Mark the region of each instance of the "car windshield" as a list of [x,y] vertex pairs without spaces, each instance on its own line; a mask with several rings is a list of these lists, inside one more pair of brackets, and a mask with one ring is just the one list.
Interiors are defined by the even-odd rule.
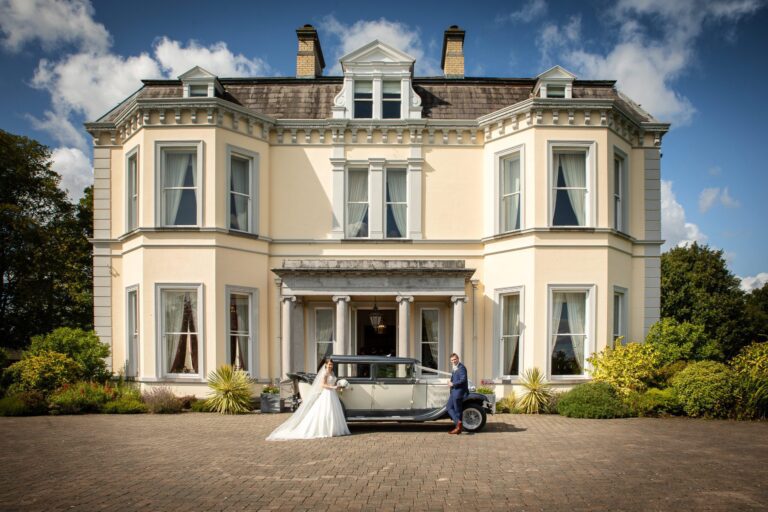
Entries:
[[412,364],[379,364],[375,366],[376,370],[375,378],[413,378],[414,368]]

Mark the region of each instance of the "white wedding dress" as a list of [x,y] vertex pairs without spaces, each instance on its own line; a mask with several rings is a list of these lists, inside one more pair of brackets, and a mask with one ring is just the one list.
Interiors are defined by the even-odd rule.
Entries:
[[341,403],[336,391],[323,387],[323,383],[333,386],[337,382],[334,374],[327,375],[327,369],[323,367],[315,379],[307,397],[304,398],[301,404],[291,417],[273,431],[265,440],[269,441],[323,438],[350,435],[345,419]]

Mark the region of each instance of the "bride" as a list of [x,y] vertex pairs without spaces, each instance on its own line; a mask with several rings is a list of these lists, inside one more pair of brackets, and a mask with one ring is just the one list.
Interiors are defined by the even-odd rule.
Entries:
[[324,362],[307,395],[292,416],[277,428],[267,437],[267,441],[301,439],[308,439],[350,435],[345,419],[341,403],[336,391],[340,387],[336,385],[336,377],[333,373],[333,362],[329,357]]

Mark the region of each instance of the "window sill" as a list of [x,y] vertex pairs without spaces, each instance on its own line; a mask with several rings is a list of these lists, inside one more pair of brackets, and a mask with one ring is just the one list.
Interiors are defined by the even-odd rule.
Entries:
[[191,377],[169,376],[165,376],[160,378],[152,377],[137,378],[135,382],[144,383],[186,383],[199,384],[197,383],[207,384],[207,380],[204,378],[197,375]]
[[414,239],[404,238],[343,238],[340,242],[365,243],[412,243]]

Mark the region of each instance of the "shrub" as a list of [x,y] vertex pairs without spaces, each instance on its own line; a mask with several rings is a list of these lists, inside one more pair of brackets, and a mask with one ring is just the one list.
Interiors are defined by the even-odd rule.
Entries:
[[183,403],[175,395],[170,388],[163,386],[157,386],[142,394],[142,400],[150,413],[163,414],[181,413]]
[[651,386],[659,388],[667,388],[671,387],[671,383],[674,376],[684,369],[690,364],[689,361],[679,360],[677,361],[663,365],[658,371],[651,384]]
[[224,414],[237,414],[247,412],[251,410],[251,380],[247,373],[241,370],[234,370],[232,366],[226,364],[219,367],[216,371],[212,371],[208,376],[208,385],[211,390],[211,394],[208,400],[210,407],[215,411]]
[[14,382],[13,388],[22,391],[38,391],[47,394],[66,384],[75,382],[82,371],[80,364],[63,354],[51,351],[42,351],[34,355],[27,354],[19,361],[10,366],[7,370]]
[[521,379],[521,385],[525,390],[523,394],[517,402],[517,407],[523,412],[527,414],[538,414],[545,406],[548,402],[552,394],[551,385],[547,382],[542,373],[538,368],[531,368],[524,372]]
[[744,419],[762,419],[768,417],[768,342],[755,343],[743,348],[739,354],[732,359],[730,364],[736,378],[737,394],[737,400],[735,409],[737,417]]
[[104,405],[118,397],[116,388],[108,384],[80,381],[73,385],[69,385],[65,384],[63,387],[51,394],[48,401],[51,414],[72,414],[95,413],[101,412]]
[[662,364],[668,364],[680,360],[693,360],[722,359],[723,355],[719,348],[717,343],[708,336],[703,325],[685,322],[679,323],[674,318],[663,318],[650,327],[645,343],[655,346],[659,352]]
[[191,410],[194,412],[215,412],[209,404],[207,400],[196,400],[191,403]]
[[263,394],[278,394],[281,392],[280,391],[279,387],[272,385],[264,385],[261,392]]
[[478,394],[494,395],[495,393],[494,389],[487,387],[478,387],[480,388],[476,388],[475,392],[480,393]]
[[595,381],[602,382],[612,385],[618,392],[625,396],[632,391],[643,391],[659,370],[661,359],[659,353],[651,344],[629,343],[625,345],[618,345],[614,348],[608,348],[587,358],[593,367],[592,376]]
[[564,393],[562,392],[553,392],[543,410],[544,414],[559,414],[558,409],[559,403]]
[[69,357],[80,364],[81,370],[79,378],[85,380],[93,380],[104,381],[112,375],[107,369],[105,360],[110,354],[109,347],[101,342],[94,331],[86,331],[76,328],[61,327],[45,335],[32,337],[27,354],[34,355],[49,351],[61,353]]
[[713,361],[700,361],[689,365],[672,379],[673,388],[685,413],[693,417],[707,417],[720,418],[728,416],[736,398],[736,383],[732,370],[727,366],[721,363]]
[[122,396],[105,404],[102,409],[103,412],[109,414],[133,414],[146,413],[148,409],[146,405],[141,400],[131,396]]
[[674,389],[670,388],[663,389],[651,388],[645,392],[635,394],[627,401],[632,412],[637,416],[649,416],[672,415],[682,414],[683,410],[675,393]]
[[45,415],[48,411],[48,406],[42,393],[35,391],[27,391],[8,395],[0,400],[0,416],[26,416]]
[[516,407],[516,397],[514,391],[507,396],[502,398],[496,402],[496,413],[511,413],[515,411]]
[[629,413],[628,409],[619,397],[616,388],[605,382],[590,382],[578,385],[562,395],[557,405],[558,413],[567,417],[582,418],[597,418],[601,419],[622,417],[626,417]]

